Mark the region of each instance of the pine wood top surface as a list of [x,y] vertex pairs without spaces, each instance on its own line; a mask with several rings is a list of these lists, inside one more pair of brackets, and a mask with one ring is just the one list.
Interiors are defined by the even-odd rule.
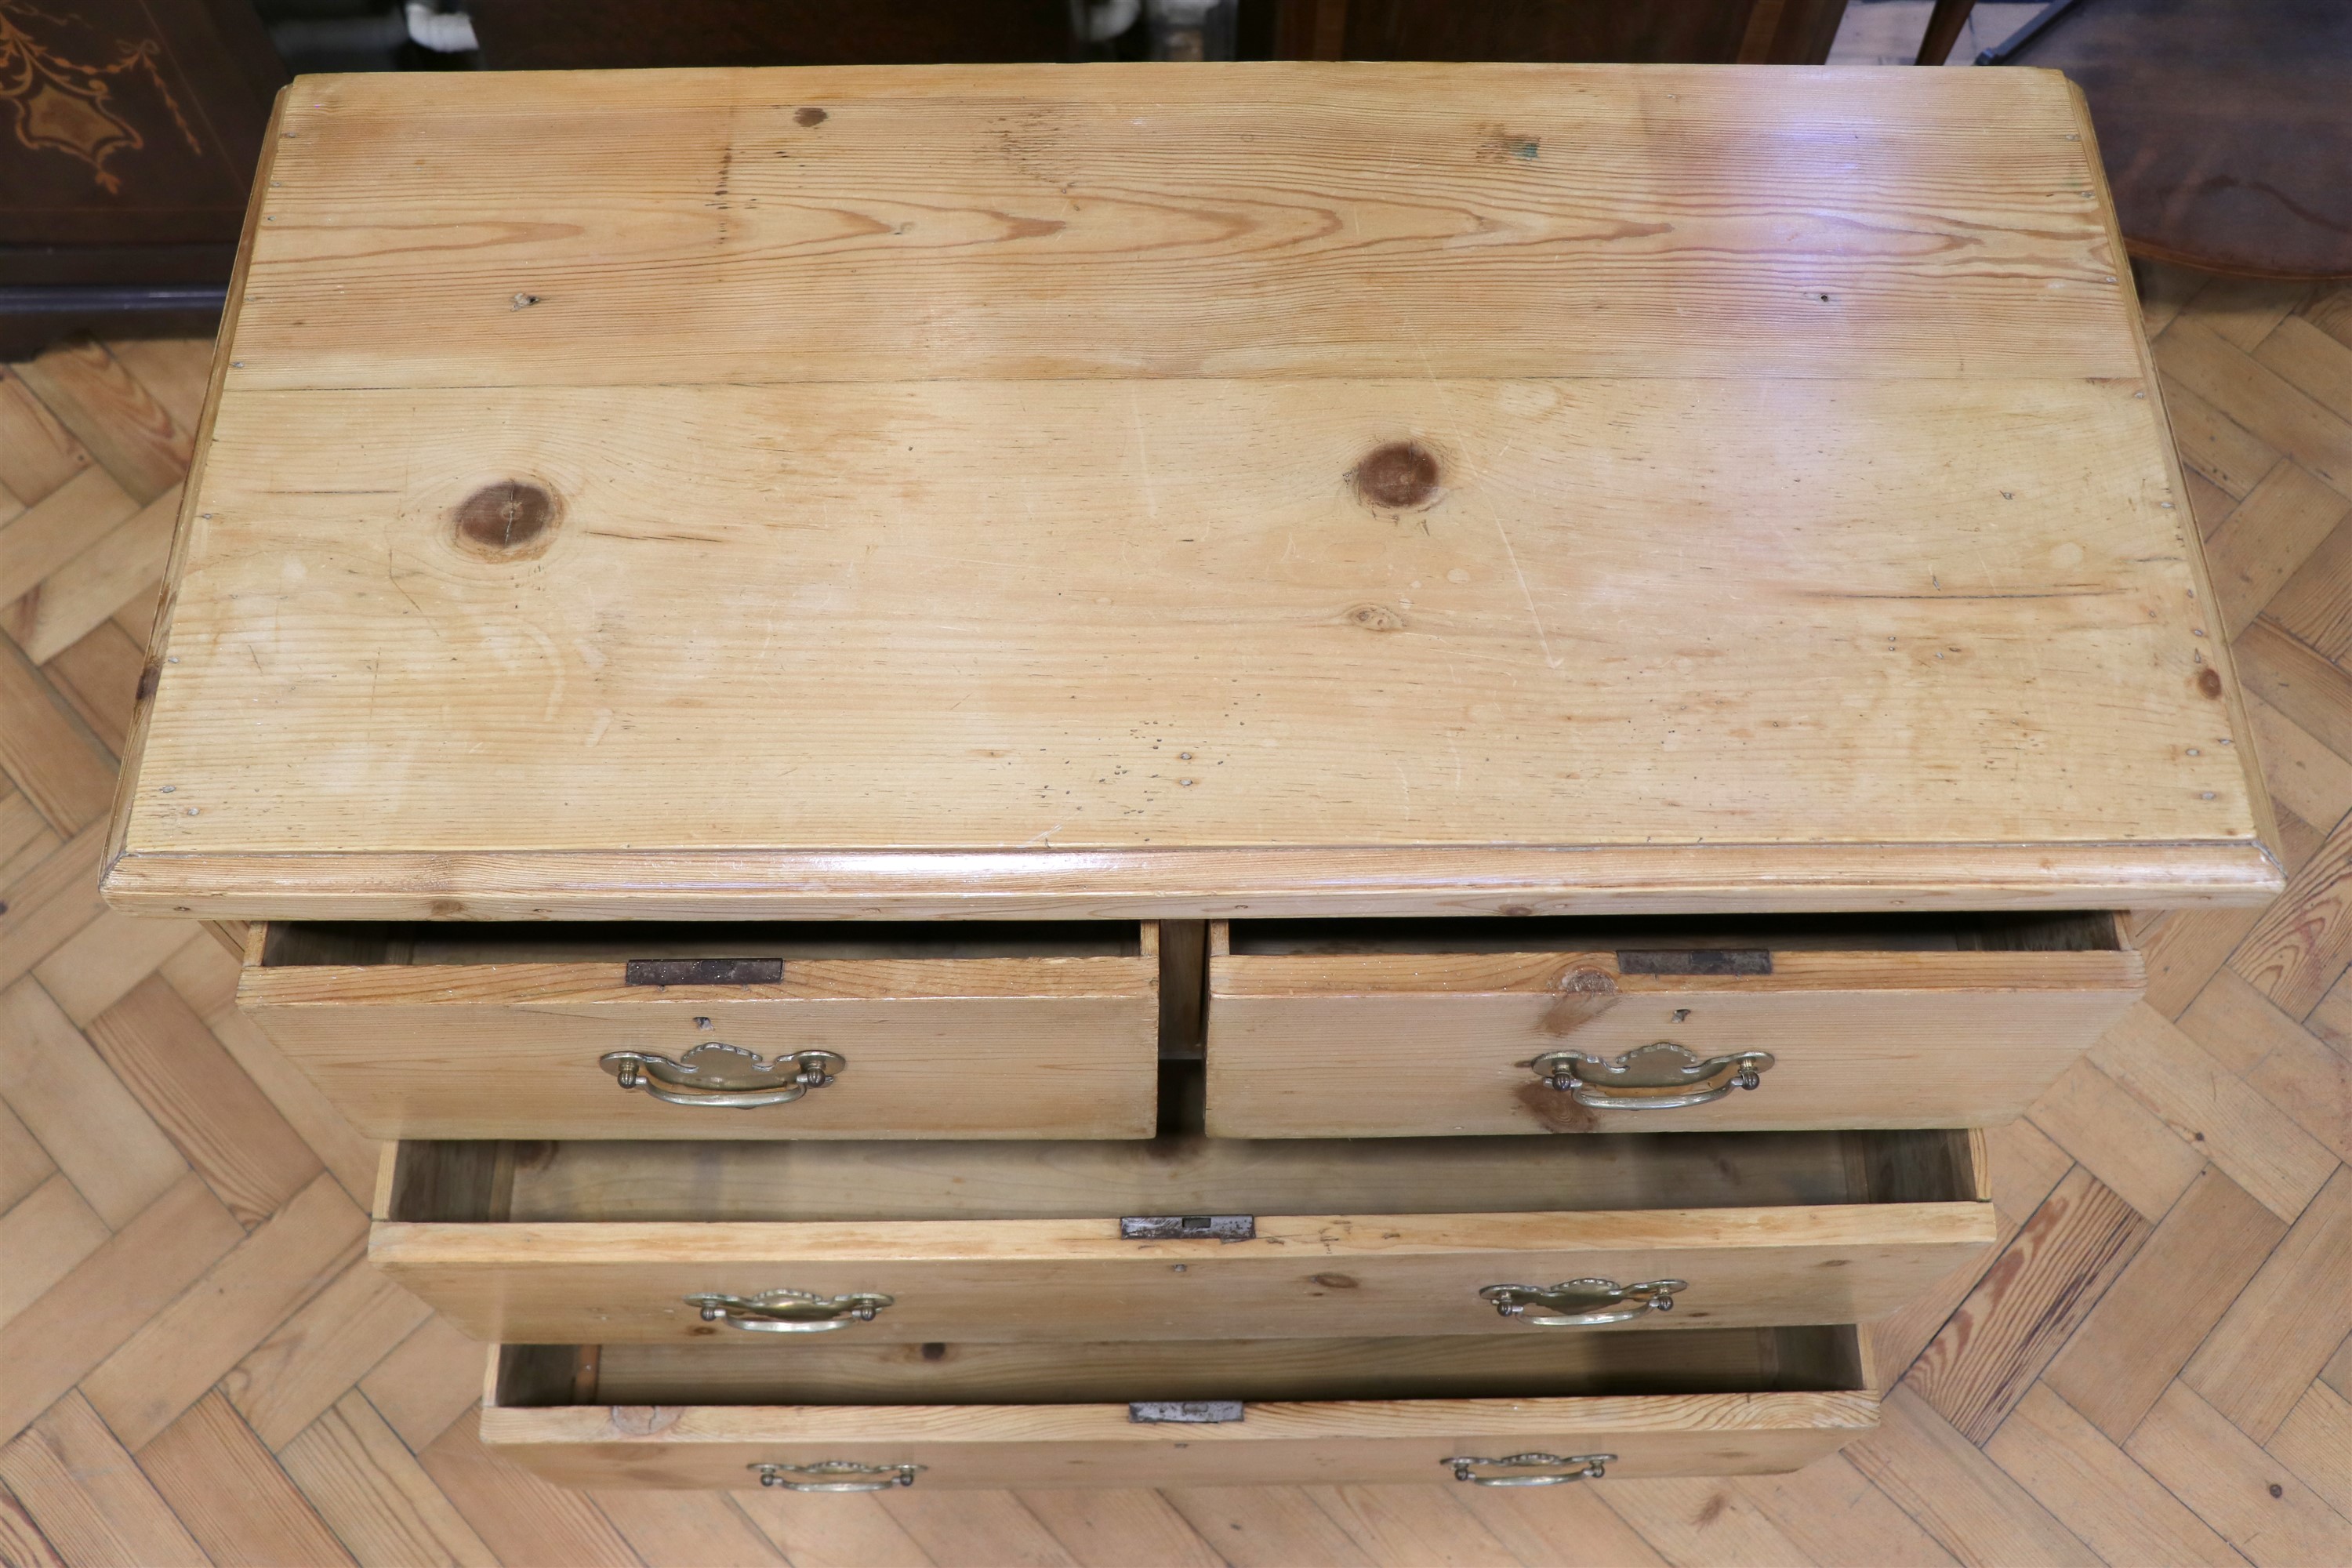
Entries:
[[2045,73],[1284,64],[306,78],[284,99],[175,557],[176,593],[107,886],[121,905],[242,914],[1093,913],[2260,901],[2277,889],[2238,702],[2087,131],[2063,80]]

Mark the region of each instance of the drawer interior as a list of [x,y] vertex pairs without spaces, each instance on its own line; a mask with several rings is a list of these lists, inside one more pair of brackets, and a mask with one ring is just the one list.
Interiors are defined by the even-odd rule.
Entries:
[[1142,952],[1141,921],[1066,921],[529,922],[270,922],[259,958],[261,966],[383,965],[601,963],[671,959],[974,959],[1136,956]]
[[1678,1209],[1981,1201],[1969,1133],[1945,1130],[1643,1133],[1478,1138],[1240,1140],[1206,1138],[1200,1131],[1199,1063],[1162,1062],[1161,1133],[1151,1141],[982,1142],[740,1141],[403,1142],[397,1152],[385,1218],[405,1222],[492,1223],[1031,1219],[1174,1215],[1424,1214]]
[[1590,952],[1722,949],[1799,952],[2118,951],[2123,944],[2109,911],[1979,911],[1912,913],[1563,917],[1484,917],[1234,921],[1230,925],[1230,951],[1235,954],[1267,955]]
[[500,1348],[497,1400],[502,1406],[737,1405],[1037,1405],[1213,1400],[1268,1401],[1514,1398],[1850,1391],[1864,1387],[1857,1331],[1851,1325],[1549,1335],[1021,1343],[863,1343],[825,1337],[684,1344],[509,1345]]

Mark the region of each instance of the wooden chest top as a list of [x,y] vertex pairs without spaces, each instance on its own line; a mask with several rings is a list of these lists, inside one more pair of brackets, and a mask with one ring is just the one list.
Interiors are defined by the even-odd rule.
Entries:
[[525,917],[1391,912],[2256,902],[2278,888],[2242,721],[2081,103],[2048,72],[1287,64],[313,77],[280,101],[175,552],[172,590],[106,882],[119,906],[225,914]]

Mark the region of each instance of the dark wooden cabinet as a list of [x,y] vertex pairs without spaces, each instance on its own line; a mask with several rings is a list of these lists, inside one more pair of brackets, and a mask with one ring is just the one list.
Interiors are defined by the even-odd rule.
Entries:
[[206,331],[229,273],[259,147],[284,70],[247,0],[89,0],[56,11],[24,0],[0,0],[0,98],[8,120],[0,146],[0,322],[12,355],[75,326],[110,324],[104,318],[137,304],[180,303],[180,322]]
[[1275,50],[1279,57],[1365,59],[1820,64],[1826,60],[1847,0],[1281,0]]

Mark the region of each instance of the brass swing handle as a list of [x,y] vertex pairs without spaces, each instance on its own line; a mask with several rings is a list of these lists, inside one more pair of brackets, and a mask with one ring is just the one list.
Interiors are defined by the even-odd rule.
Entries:
[[806,1050],[780,1056],[771,1064],[756,1053],[714,1041],[696,1046],[677,1061],[655,1053],[629,1050],[609,1052],[599,1058],[599,1065],[614,1077],[623,1090],[642,1089],[653,1098],[674,1105],[725,1109],[751,1109],[793,1102],[814,1089],[830,1086],[847,1065],[842,1055],[822,1050]]
[[1686,1280],[1663,1279],[1623,1286],[1605,1279],[1587,1278],[1566,1281],[1548,1288],[1512,1284],[1489,1285],[1477,1293],[1504,1317],[1517,1317],[1532,1325],[1543,1327],[1595,1326],[1634,1321],[1653,1311],[1672,1311],[1676,1293],[1690,1289]]
[[1702,1059],[1674,1042],[1657,1041],[1610,1060],[1574,1051],[1551,1052],[1536,1058],[1528,1066],[1554,1089],[1570,1093],[1577,1104],[1597,1109],[1658,1110],[1694,1106],[1723,1099],[1736,1089],[1754,1089],[1776,1058],[1767,1051],[1746,1051]]
[[829,1297],[781,1288],[748,1298],[720,1293],[700,1293],[685,1296],[685,1304],[698,1309],[702,1319],[749,1331],[793,1333],[830,1331],[849,1326],[853,1322],[872,1321],[878,1311],[894,1304],[894,1298],[886,1294],[861,1292]]
[[[1440,1461],[1452,1468],[1454,1479],[1486,1487],[1543,1487],[1605,1478],[1605,1465],[1617,1459],[1613,1453],[1567,1457],[1530,1452],[1493,1458],[1458,1456]],[[1504,1471],[1500,1474],[1480,1474],[1481,1469]]]
[[912,1463],[869,1465],[845,1460],[823,1460],[805,1465],[755,1463],[746,1467],[757,1473],[761,1486],[807,1493],[844,1493],[885,1491],[894,1487],[910,1487],[926,1467]]

